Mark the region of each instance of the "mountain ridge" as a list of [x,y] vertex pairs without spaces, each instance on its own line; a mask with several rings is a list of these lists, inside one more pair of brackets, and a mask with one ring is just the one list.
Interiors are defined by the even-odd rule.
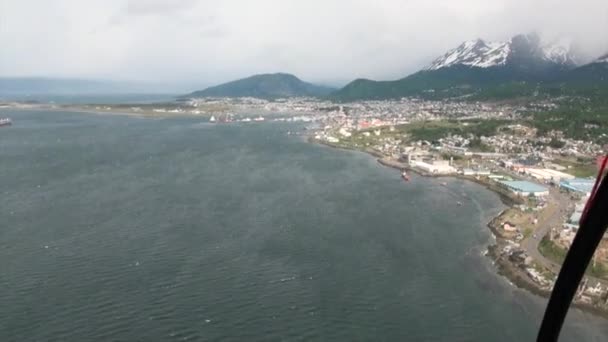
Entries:
[[[591,63],[580,66],[576,64],[577,59],[569,42],[560,42],[549,44],[542,44],[537,34],[515,35],[507,42],[487,42],[481,39],[469,40],[432,61],[426,68],[400,79],[392,81],[376,81],[361,79],[355,80],[331,95],[332,99],[340,101],[347,101],[371,99],[386,99],[413,96],[440,98],[469,95],[491,89],[490,93],[495,92],[493,88],[502,88],[502,96],[535,93],[534,89],[544,84],[550,85],[555,89],[576,83],[576,87],[587,86],[594,87],[608,85],[602,82],[608,81],[608,54]],[[516,88],[521,90],[510,94]]]

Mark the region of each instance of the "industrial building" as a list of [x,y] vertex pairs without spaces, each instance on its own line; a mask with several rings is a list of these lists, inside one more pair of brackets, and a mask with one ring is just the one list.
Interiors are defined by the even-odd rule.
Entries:
[[539,197],[548,196],[549,192],[548,188],[545,187],[538,184],[526,181],[497,181],[500,185],[512,192],[518,196],[532,196]]
[[589,195],[593,188],[595,180],[588,178],[576,178],[569,180],[564,180],[559,183],[560,188],[579,193],[586,195]]
[[491,174],[492,173],[488,170],[482,170],[465,168],[465,169],[462,170],[462,174],[465,176],[490,176]]
[[411,161],[411,165],[425,172],[433,174],[448,174],[455,173],[456,169],[450,165],[449,161],[433,161],[432,163],[428,163],[421,161]]
[[525,168],[523,172],[527,174],[538,180],[546,182],[553,182],[558,183],[563,180],[567,180],[574,179],[575,176],[562,172],[555,170],[550,169],[530,168]]

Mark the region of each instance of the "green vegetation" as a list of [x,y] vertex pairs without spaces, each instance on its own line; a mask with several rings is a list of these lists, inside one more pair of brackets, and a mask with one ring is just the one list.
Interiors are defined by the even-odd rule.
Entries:
[[461,128],[460,126],[454,123],[445,121],[438,122],[422,122],[420,125],[416,124],[398,127],[398,129],[403,130],[409,133],[410,139],[414,141],[421,140],[425,140],[431,142],[436,141],[447,136],[459,133]]
[[462,155],[451,153],[445,153],[445,152],[440,154],[443,160],[449,160],[451,159],[455,161],[460,161],[464,159]]
[[566,172],[573,175],[577,177],[585,178],[590,177],[594,177],[597,175],[598,171],[597,165],[596,165],[594,160],[584,160],[579,158],[575,160],[561,160],[561,159],[553,161],[557,164],[567,167]]
[[[489,152],[494,150],[489,146],[483,144],[479,138],[481,136],[493,136],[501,126],[511,122],[504,120],[469,120],[465,121],[449,120],[442,121],[423,121],[407,124],[395,126],[393,130],[386,127],[375,129],[369,129],[357,132],[350,137],[345,137],[341,138],[339,145],[346,147],[370,147],[378,143],[382,140],[420,141],[418,140],[426,141],[433,143],[450,135],[460,135],[465,137],[474,136],[471,140],[471,150],[483,152]],[[445,158],[454,157],[455,161],[463,157],[449,154],[445,154]],[[372,132],[381,130],[381,135],[377,136]]]
[[[608,143],[608,67],[593,65],[566,72],[549,75],[534,75],[525,70],[502,68],[489,70],[459,66],[430,71],[421,71],[401,79],[393,81],[376,81],[361,79],[356,80],[331,95],[332,99],[342,101],[366,99],[387,99],[414,96],[426,99],[443,99],[450,98],[466,101],[508,100],[512,103],[526,104],[532,101],[546,100],[559,101],[559,108],[527,113],[527,124],[538,129],[538,134],[542,136],[556,130],[564,132],[566,138],[604,143]],[[464,134],[463,130],[447,127],[430,126],[411,130],[413,139],[433,141],[450,134]],[[563,147],[563,141],[556,139],[549,143],[550,147],[558,148]],[[492,135],[486,132],[473,135]]]
[[499,100],[519,98],[523,98],[538,97],[538,87],[535,83],[519,82],[510,82],[495,86],[482,88],[478,90],[475,94],[472,94],[469,100],[481,101],[494,100]]
[[487,145],[483,143],[479,137],[474,137],[476,138],[471,139],[469,143],[469,147],[471,151],[478,152],[494,152],[494,149],[490,146]]
[[544,78],[539,75],[530,74],[529,70],[521,70],[510,68],[494,68],[490,69],[478,68],[472,68],[461,65],[429,71],[420,71],[401,79],[392,81],[376,81],[361,79],[353,81],[332,95],[334,99],[345,101],[367,99],[381,99],[398,98],[408,96],[416,96],[428,99],[440,99],[462,97],[471,100],[494,100],[511,99],[525,97],[552,95],[561,96],[561,85],[543,85],[539,82]]
[[565,96],[581,96],[589,98],[599,98],[604,97],[608,91],[608,68],[598,65],[583,67],[569,71],[557,70],[545,71],[513,66],[494,68],[472,68],[461,65],[429,71],[424,70],[394,81],[375,81],[363,79],[357,79],[331,95],[332,99],[342,101],[373,99],[377,100],[386,99],[396,99],[401,97],[414,96],[429,99],[459,98],[471,101],[533,99],[555,98]]
[[605,92],[600,92],[600,96],[593,95],[592,97],[584,98],[571,98],[566,101],[562,101],[557,109],[553,110],[527,114],[531,125],[538,129],[538,135],[545,135],[549,132],[555,130],[563,131],[565,137],[580,140],[584,140],[595,141],[599,143],[608,143],[608,91]]
[[555,274],[543,266],[536,262],[532,262],[532,266],[533,268],[547,279],[554,279],[556,278]]
[[[529,124],[538,129],[539,136],[554,130],[564,131],[566,138],[608,143],[608,67],[604,65],[589,65],[570,71],[556,71],[550,75],[538,74],[526,69],[500,68],[487,69],[458,66],[430,71],[421,71],[401,79],[393,81],[374,81],[362,79],[356,80],[331,95],[333,99],[346,101],[364,99],[386,99],[413,96],[428,99],[442,99],[451,98],[466,101],[508,100],[511,102],[524,104],[531,101],[561,99],[558,109],[528,113]],[[430,127],[412,131],[414,138],[432,141],[448,134],[459,133],[449,128]],[[550,143],[550,147],[559,148],[563,146],[563,142],[555,140]]]
[[533,229],[529,227],[526,227],[523,232],[524,239],[525,238],[526,238],[530,237],[533,233]]
[[[525,103],[531,100],[554,99],[558,102],[558,108],[551,110],[530,112],[526,114],[528,123],[537,129],[540,136],[546,135],[552,131],[562,131],[565,137],[577,140],[594,141],[600,143],[608,143],[608,84],[602,83],[581,85],[569,83],[549,84],[531,84],[524,82],[497,85],[496,87],[486,87],[467,99],[470,100],[508,100],[520,99]],[[564,146],[562,141],[555,139],[548,144],[554,148],[559,148]]]
[[[555,262],[562,263],[566,257],[567,251],[566,249],[556,244],[545,236],[541,241],[539,245],[539,249],[540,253],[549,259]],[[608,275],[608,266],[603,263],[596,263],[594,266],[592,262],[587,269],[586,273],[594,277],[601,278],[606,278]]]
[[548,145],[552,148],[556,148],[557,149],[562,148],[565,146],[565,142],[561,140],[554,138],[552,138]]
[[598,263],[594,265],[591,263],[592,264],[588,267],[587,272],[591,275],[598,278],[606,278],[608,275],[608,266],[602,263]]
[[578,177],[584,178],[597,176],[598,172],[599,172],[597,167],[595,165],[591,165],[577,164],[567,171]]
[[546,236],[544,236],[541,241],[538,248],[541,254],[552,261],[557,262],[561,264],[564,260],[567,253],[566,249],[557,245]]

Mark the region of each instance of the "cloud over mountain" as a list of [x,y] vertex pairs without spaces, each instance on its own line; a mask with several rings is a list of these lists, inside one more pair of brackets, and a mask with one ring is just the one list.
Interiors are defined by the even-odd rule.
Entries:
[[601,0],[570,0],[558,2],[547,0],[463,0],[459,1],[437,0],[388,0],[380,2],[368,0],[301,1],[263,0],[256,1],[240,0],[213,1],[207,0],[92,0],[88,1],[68,0],[8,0],[0,3],[0,39],[4,47],[0,60],[0,76],[43,76],[199,82],[203,86],[264,72],[291,72],[313,82],[335,83],[361,77],[380,79],[396,78],[419,69],[435,57],[472,37],[479,37],[489,41],[505,41],[516,33],[536,31],[548,42],[564,36],[577,42],[583,55],[590,59],[608,51],[608,2]]

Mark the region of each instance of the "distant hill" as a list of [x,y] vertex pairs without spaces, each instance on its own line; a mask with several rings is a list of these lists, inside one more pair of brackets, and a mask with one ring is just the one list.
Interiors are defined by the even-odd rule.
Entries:
[[477,68],[464,65],[455,65],[435,70],[422,70],[402,79],[391,81],[375,81],[364,79],[359,79],[350,83],[330,96],[338,100],[349,101],[364,99],[375,99],[379,100],[411,96],[436,97],[457,96],[473,92],[481,88],[495,86],[500,84],[529,78],[508,68],[496,67],[485,69]]
[[483,97],[503,98],[529,95],[538,93],[538,88],[549,84],[551,93],[575,83],[580,88],[581,84],[592,84],[596,86],[608,86],[608,77],[606,70],[608,63],[607,55],[590,64],[578,67],[576,55],[571,50],[567,41],[542,45],[538,36],[532,34],[515,36],[507,42],[487,42],[480,39],[465,42],[435,60],[427,68],[401,79],[393,81],[376,81],[361,79],[356,80],[330,95],[334,100],[349,101],[365,99],[384,99],[417,96],[436,98],[454,97],[473,94]]
[[327,95],[336,89],[334,89],[305,82],[293,75],[284,73],[276,73],[272,74],[260,74],[215,86],[186,95],[186,97],[245,97],[268,98],[293,97],[317,97]]

